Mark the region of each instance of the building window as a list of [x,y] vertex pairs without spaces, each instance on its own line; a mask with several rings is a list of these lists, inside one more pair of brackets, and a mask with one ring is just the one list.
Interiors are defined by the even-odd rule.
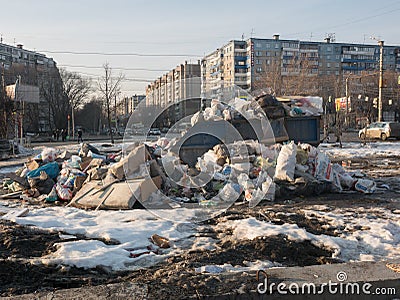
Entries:
[[255,48],[261,48],[262,47],[261,43],[255,43]]
[[327,63],[327,68],[330,68],[331,67],[331,63]]
[[261,67],[257,67],[256,70],[257,73],[261,73],[262,72],[262,68]]
[[332,52],[332,47],[330,46],[327,47],[327,52]]
[[270,44],[266,44],[266,48],[268,49],[272,46]]
[[256,59],[255,62],[255,63],[259,65],[260,63],[261,65],[261,60],[260,59]]
[[279,48],[279,44],[276,43],[275,45],[275,49],[278,49]]
[[268,65],[270,65],[270,60],[268,58],[266,61],[267,66]]
[[255,56],[262,56],[262,52],[260,51],[256,51],[255,54]]
[[327,55],[327,59],[330,60],[331,58],[331,56],[329,55]]

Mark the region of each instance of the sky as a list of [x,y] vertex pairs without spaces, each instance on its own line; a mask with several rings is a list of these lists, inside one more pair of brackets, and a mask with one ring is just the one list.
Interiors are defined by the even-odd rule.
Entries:
[[384,40],[387,45],[400,45],[400,39],[397,21],[400,17],[400,1],[386,0],[379,1],[365,0],[342,0],[264,1],[260,0],[246,1],[241,0],[219,1],[204,0],[195,2],[172,0],[167,1],[121,0],[108,1],[104,0],[57,0],[15,0],[1,3],[0,33],[4,43],[12,45],[23,44],[25,49],[38,51],[54,59],[58,66],[91,78],[95,82],[102,73],[102,67],[107,61],[116,76],[121,73],[125,76],[121,91],[121,96],[144,94],[146,85],[177,65],[186,62],[194,62],[231,40],[251,37],[264,38],[271,38],[273,34],[280,34],[282,39],[293,39],[321,41],[330,33],[334,33],[337,42],[347,42],[372,44],[376,43],[371,36]]

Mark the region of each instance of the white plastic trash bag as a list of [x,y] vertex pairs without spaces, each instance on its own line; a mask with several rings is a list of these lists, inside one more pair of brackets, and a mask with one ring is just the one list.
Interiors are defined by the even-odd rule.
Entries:
[[283,146],[278,156],[274,179],[285,181],[294,181],[294,175],[296,162],[297,147],[292,140],[290,143]]
[[57,156],[57,150],[53,148],[47,147],[42,150],[41,155],[42,160],[44,163],[51,162],[55,161],[55,160]]

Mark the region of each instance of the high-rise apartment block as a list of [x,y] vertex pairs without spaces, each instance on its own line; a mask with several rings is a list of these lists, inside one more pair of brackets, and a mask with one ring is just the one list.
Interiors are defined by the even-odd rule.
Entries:
[[[324,42],[317,42],[294,40],[281,40],[278,35],[274,35],[272,39],[251,38],[246,40],[233,40],[204,57],[202,61],[202,84],[203,92],[216,93],[225,85],[234,84],[248,91],[257,89],[265,76],[290,76],[298,74],[307,70],[307,76],[328,75],[345,76],[349,74],[358,74],[379,71],[379,62],[380,48],[378,44],[333,43],[330,38],[326,38]],[[400,71],[400,46],[384,46],[384,70]]]
[[153,106],[169,108],[165,118],[165,124],[168,125],[178,119],[180,119],[197,111],[200,107],[201,79],[201,68],[200,61],[194,64],[186,61],[162,76],[146,87],[146,106],[150,107]]
[[0,44],[0,65],[7,70],[14,64],[20,64],[18,65],[28,66],[36,68],[43,70],[46,68],[52,68],[56,66],[56,64],[52,58],[48,58],[43,54],[36,52],[24,49],[22,44],[18,44],[17,46],[13,46],[1,43]]
[[[0,41],[0,70],[6,86],[16,84],[17,80],[21,84],[35,86],[39,88],[39,103],[27,103],[32,107],[25,107],[24,121],[24,130],[33,131],[51,131],[53,120],[51,120],[50,107],[44,97],[43,87],[48,85],[48,78],[52,78],[54,82],[58,77],[61,82],[55,60],[37,52],[24,49],[22,43],[15,46],[5,44]],[[30,118],[26,115],[30,113]]]
[[164,107],[170,104],[189,97],[200,97],[200,86],[196,86],[193,82],[199,82],[201,73],[200,70],[200,60],[196,64],[188,63],[186,60],[185,63],[179,65],[157,79],[146,88],[146,106],[160,106]]

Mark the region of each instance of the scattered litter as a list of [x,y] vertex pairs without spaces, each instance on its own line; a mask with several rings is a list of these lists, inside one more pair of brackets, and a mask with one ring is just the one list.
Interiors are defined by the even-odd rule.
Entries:
[[171,248],[169,240],[167,238],[160,236],[156,234],[153,234],[151,237],[151,241],[156,245],[161,248]]

